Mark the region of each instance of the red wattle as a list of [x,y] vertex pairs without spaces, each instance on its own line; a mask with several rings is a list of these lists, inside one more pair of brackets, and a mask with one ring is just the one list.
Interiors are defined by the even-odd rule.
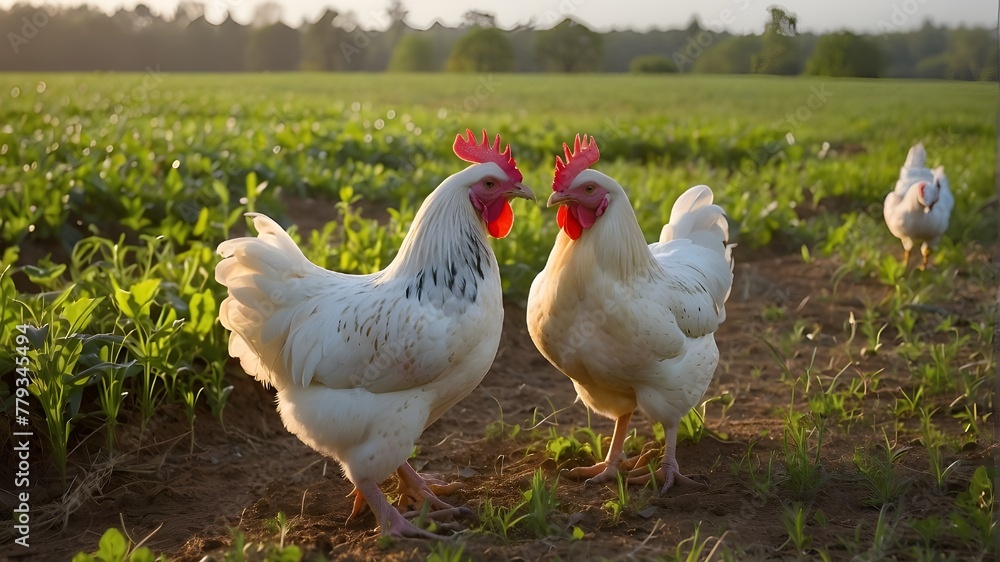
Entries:
[[490,235],[496,238],[503,238],[508,235],[512,228],[514,217],[512,209],[508,201],[503,200],[503,205],[497,218],[487,222],[488,231]]
[[577,240],[582,234],[583,228],[574,213],[570,212],[568,205],[561,205],[557,212],[557,225],[573,240]]

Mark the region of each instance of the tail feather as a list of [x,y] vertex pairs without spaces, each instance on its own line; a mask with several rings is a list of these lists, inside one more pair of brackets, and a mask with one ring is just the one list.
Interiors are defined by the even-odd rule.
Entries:
[[231,331],[229,346],[230,355],[239,359],[245,371],[261,382],[280,388],[286,384],[286,375],[276,367],[280,362],[280,356],[294,316],[304,308],[297,306],[304,297],[303,293],[289,290],[289,280],[303,277],[315,266],[307,260],[296,244],[278,224],[264,215],[253,214],[253,221],[259,236],[233,239],[220,244],[217,251],[223,258],[215,268],[216,281],[228,288],[228,295],[219,308],[222,326]]
[[926,166],[927,153],[922,143],[918,143],[910,148],[905,162],[903,168],[922,168]]
[[669,223],[662,228],[660,239],[660,243],[684,239],[690,240],[693,244],[709,249],[723,259],[707,258],[712,254],[703,254],[705,258],[699,258],[696,268],[705,275],[705,281],[719,308],[720,322],[725,319],[724,304],[731,292],[734,266],[732,251],[736,244],[729,244],[729,227],[727,218],[723,209],[713,203],[714,195],[710,188],[702,184],[689,189],[677,199],[672,209]]
[[669,223],[663,226],[659,242],[667,242],[671,240],[685,238],[701,246],[724,253],[728,245],[729,229],[727,218],[722,208],[713,204],[714,196],[710,188],[701,184],[689,189],[677,199],[672,209]]

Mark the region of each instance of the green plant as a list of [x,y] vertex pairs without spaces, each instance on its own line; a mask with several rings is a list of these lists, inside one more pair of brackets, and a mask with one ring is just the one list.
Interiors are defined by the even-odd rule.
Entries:
[[72,557],[72,562],[152,562],[159,559],[148,548],[140,546],[133,546],[130,542],[121,532],[114,528],[109,528],[103,534],[100,539],[97,550],[91,553],[79,552]]
[[762,498],[770,497],[774,493],[776,486],[780,483],[774,467],[776,451],[769,452],[766,468],[759,455],[753,455],[752,452],[756,442],[750,442],[736,466],[737,476],[745,467],[750,480],[750,487],[755,496]]
[[515,526],[527,517],[528,513],[520,513],[526,504],[524,500],[511,507],[494,505],[492,498],[486,498],[479,507],[477,513],[480,524],[479,531],[502,537],[506,542],[509,533]]
[[81,334],[92,321],[95,310],[103,299],[82,297],[70,303],[69,298],[74,287],[70,286],[37,311],[29,303],[23,303],[32,320],[30,324],[24,323],[17,325],[14,339],[21,356],[27,357],[34,370],[29,370],[30,385],[29,390],[39,401],[45,416],[48,442],[62,477],[66,477],[67,446],[74,418],[79,411],[83,388],[90,378],[106,368],[107,364],[99,364],[83,370],[76,369],[88,338]]
[[789,540],[798,554],[805,554],[812,542],[812,539],[806,531],[806,523],[808,516],[808,510],[802,505],[798,503],[794,503],[785,507],[782,516],[782,521],[788,534]]
[[[587,462],[601,459],[600,451],[601,437],[588,428],[578,428],[569,436],[559,435],[555,427],[550,427],[548,439],[545,446],[545,454],[557,462],[567,459],[576,459]],[[582,443],[575,435],[582,434],[587,441]]]
[[287,519],[285,514],[283,511],[279,511],[275,518],[266,521],[265,526],[269,532],[278,535],[279,539],[279,548],[284,550],[285,539],[288,532],[293,526],[293,523]]
[[704,556],[706,560],[711,559],[712,555],[721,544],[724,536],[717,538],[713,536],[702,538],[701,533],[702,522],[700,521],[695,524],[692,535],[678,542],[675,548],[672,558],[679,562],[696,562],[703,559],[702,555],[711,540],[715,539],[716,545]]
[[905,492],[909,485],[909,480],[901,477],[896,469],[896,465],[901,457],[909,451],[909,447],[900,446],[891,442],[883,429],[882,442],[875,446],[856,450],[854,456],[854,463],[861,474],[864,485],[869,495],[864,499],[865,503],[871,506],[881,508],[898,500]]
[[438,541],[432,547],[426,559],[427,562],[463,562],[467,560],[472,560],[472,558],[464,554],[464,544],[444,541]]
[[[785,483],[796,497],[803,497],[810,496],[818,490],[823,478],[821,467],[820,456],[823,440],[823,418],[819,418],[815,426],[808,427],[803,414],[796,413],[791,411],[786,414],[783,432],[783,448],[787,472],[787,479]],[[815,453],[811,452],[810,439],[815,433],[816,439]]]
[[994,518],[994,497],[993,482],[985,466],[978,466],[975,471],[970,481],[968,489],[960,494],[956,499],[955,504],[959,510],[951,512],[951,522],[955,534],[963,540],[973,540],[984,548],[996,548],[996,522]]
[[485,428],[484,437],[489,441],[501,441],[505,439],[513,439],[517,437],[521,430],[521,426],[518,424],[510,425],[505,422],[503,409],[501,404],[497,401],[499,412],[499,418],[487,424]]
[[556,532],[557,528],[551,520],[551,516],[558,511],[560,503],[555,493],[558,482],[558,475],[553,482],[551,488],[547,486],[545,477],[541,469],[536,469],[533,475],[530,488],[522,493],[525,501],[526,515],[523,523],[538,537],[546,537]]
[[902,418],[909,418],[916,414],[923,398],[924,390],[921,384],[911,394],[907,393],[905,389],[900,389],[901,397],[896,397],[895,400],[894,412],[897,417]]
[[252,542],[247,540],[243,532],[236,528],[230,528],[232,542],[228,550],[223,553],[223,561],[228,562],[243,562],[261,560],[268,562],[300,562],[303,557],[301,549],[295,545],[284,547],[278,545]]
[[631,501],[631,497],[628,489],[627,478],[623,476],[621,472],[616,475],[617,485],[617,493],[616,497],[605,502],[604,509],[609,511],[611,515],[613,524],[617,525],[623,512],[630,508]]

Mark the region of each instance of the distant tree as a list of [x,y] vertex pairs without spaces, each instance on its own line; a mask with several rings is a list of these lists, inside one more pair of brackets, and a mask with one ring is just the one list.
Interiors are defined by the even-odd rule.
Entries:
[[514,69],[514,55],[512,47],[504,32],[496,28],[474,27],[457,41],[446,64],[448,72],[508,72]]
[[245,55],[248,43],[250,30],[249,26],[242,25],[227,14],[226,19],[217,27],[216,38],[216,46],[213,52],[217,70],[231,72],[245,70]]
[[246,54],[246,69],[252,71],[291,71],[299,68],[301,57],[301,47],[299,31],[280,22],[274,24],[252,29],[249,37]]
[[811,75],[874,78],[882,76],[884,72],[884,61],[883,54],[878,44],[866,37],[856,35],[850,32],[844,31],[824,35],[819,38],[815,49],[806,66],[806,73]]
[[274,25],[280,21],[282,14],[282,9],[281,5],[274,1],[269,0],[255,6],[252,18],[252,24],[256,27],[265,27]]
[[945,52],[937,55],[928,57],[920,61],[913,67],[912,72],[907,72],[907,76],[928,79],[938,79],[945,78],[948,70],[950,57]]
[[415,33],[411,33],[403,36],[396,46],[389,64],[388,70],[400,72],[423,72],[435,70],[434,45],[431,39]]
[[698,73],[721,74],[746,74],[752,72],[752,54],[761,49],[761,38],[757,36],[732,36],[712,45],[694,61],[692,70]]
[[326,10],[317,21],[310,24],[304,24],[301,31],[302,45],[302,54],[301,69],[311,71],[324,71],[343,70],[343,57],[339,48],[340,42],[346,39],[346,32],[334,24],[340,14],[331,10]]
[[381,51],[379,54],[385,57],[383,69],[387,67],[389,59],[397,44],[402,38],[406,32],[410,29],[405,22],[408,11],[401,0],[392,0],[386,11],[386,14],[390,22],[389,27],[381,35],[375,47]]
[[993,80],[996,76],[997,54],[997,39],[994,31],[983,28],[968,28],[961,26],[951,32],[951,39],[948,49],[948,64],[945,72],[947,78],[963,80]]
[[477,10],[467,10],[462,17],[462,27],[496,27],[495,16],[490,13]]
[[798,74],[801,70],[795,50],[792,38],[797,35],[797,16],[792,12],[778,5],[768,6],[768,19],[765,23],[765,28],[761,39],[762,43],[760,49],[751,59],[751,68],[754,73],[767,74],[780,74],[785,75]]
[[182,0],[176,6],[173,20],[182,27],[195,20],[204,17],[204,4],[194,1]]
[[536,55],[540,63],[549,70],[557,72],[586,72],[599,70],[602,65],[602,35],[591,30],[585,26],[567,18],[551,29],[538,32],[535,44]]
[[201,72],[212,71],[211,57],[198,56],[203,53],[211,53],[216,45],[216,28],[201,15],[187,24],[183,31],[183,40],[180,46],[183,50],[183,55],[187,63],[187,69]]
[[677,65],[670,59],[662,55],[654,54],[644,55],[633,58],[629,67],[630,72],[639,73],[674,73],[678,71]]

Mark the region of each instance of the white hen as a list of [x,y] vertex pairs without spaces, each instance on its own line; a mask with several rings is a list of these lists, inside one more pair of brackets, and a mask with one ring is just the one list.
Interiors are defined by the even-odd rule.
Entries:
[[946,231],[954,204],[954,200],[942,165],[932,170],[926,167],[927,154],[921,142],[910,149],[893,191],[886,196],[883,209],[885,221],[892,234],[901,240],[904,248],[903,264],[908,264],[911,250],[916,243],[920,243],[922,256],[921,270],[928,265],[932,249],[936,247],[942,234]]
[[501,237],[509,233],[513,218],[508,199],[515,197],[533,198],[508,149],[501,154],[499,134],[491,147],[485,133],[480,145],[470,131],[467,138],[457,137],[453,150],[462,159],[476,164],[445,179],[422,203],[395,259],[382,271],[369,275],[348,275],[324,269],[308,261],[292,239],[272,220],[262,215],[253,215],[258,237],[229,240],[218,247],[223,259],[216,268],[216,278],[230,293],[221,305],[220,320],[231,333],[229,351],[256,380],[276,388],[278,409],[286,428],[315,450],[339,461],[347,478],[356,486],[354,516],[368,501],[384,535],[434,537],[411,523],[390,504],[377,485],[395,470],[404,496],[429,501],[434,508],[453,514],[454,510],[434,495],[440,481],[427,481],[406,463],[421,432],[479,384],[495,357],[500,339],[503,313],[498,266],[486,235]]
[[655,472],[665,491],[677,481],[695,483],[680,473],[675,454],[678,423],[683,415],[699,402],[714,374],[719,355],[713,334],[725,318],[724,304],[731,288],[733,262],[728,237],[728,224],[722,209],[712,204],[713,194],[707,186],[692,187],[677,200],[658,243],[647,245],[625,192],[615,180],[589,168],[600,156],[594,140],[577,136],[573,154],[564,144],[566,163],[558,159],[549,206],[559,205],[558,222],[561,228],[546,266],[532,284],[527,308],[529,334],[540,351],[552,364],[571,379],[581,400],[592,410],[617,421],[606,461],[570,471],[570,477],[588,477],[592,483],[614,479],[621,468],[629,468],[629,483],[643,483],[652,477],[644,466],[646,456],[626,460],[623,448],[629,422],[636,407],[665,427],[666,441],[661,467]]

